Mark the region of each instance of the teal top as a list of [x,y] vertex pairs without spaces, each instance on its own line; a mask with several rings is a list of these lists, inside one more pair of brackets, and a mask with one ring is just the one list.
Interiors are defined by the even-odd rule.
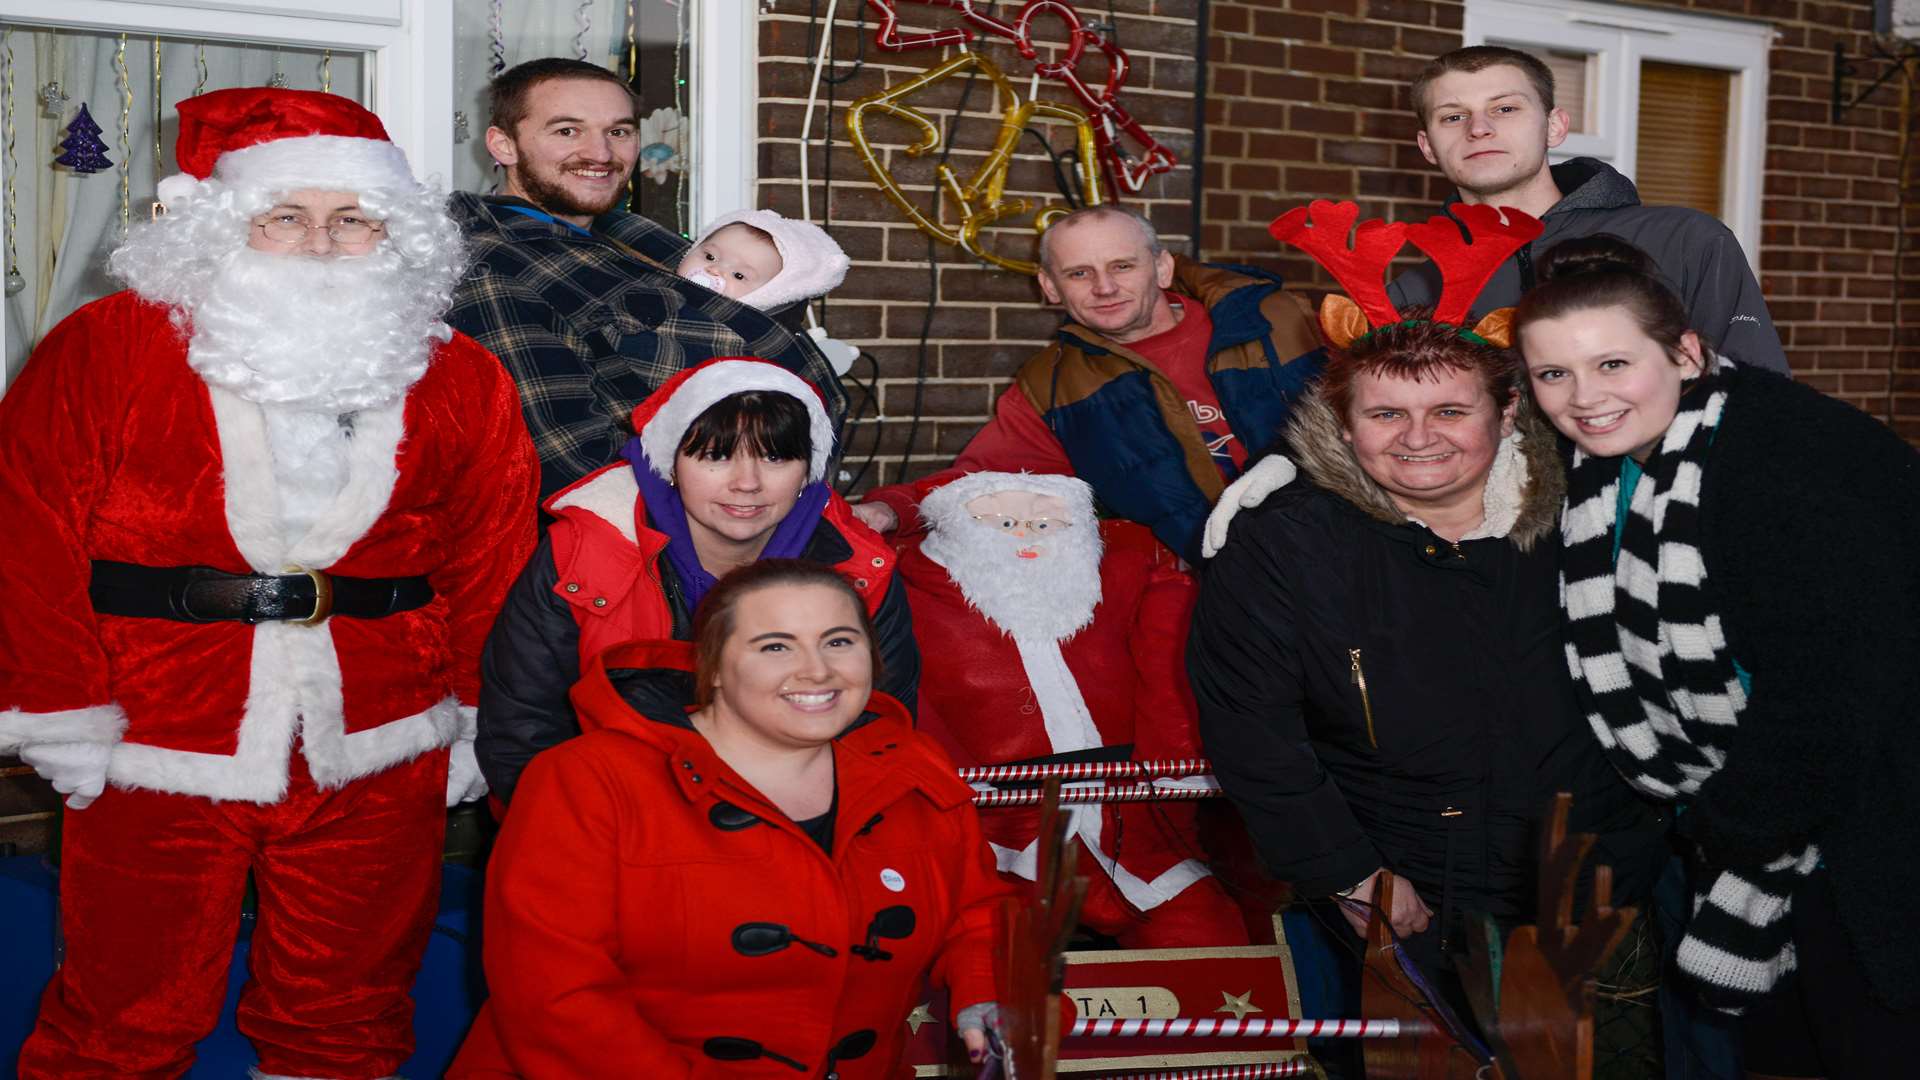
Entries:
[[[1622,456],[1621,460],[1619,490],[1613,536],[1613,559],[1617,563],[1625,523],[1635,489],[1644,472],[1641,465],[1630,456]],[[1752,675],[1735,659],[1734,671],[1744,693],[1751,697]]]

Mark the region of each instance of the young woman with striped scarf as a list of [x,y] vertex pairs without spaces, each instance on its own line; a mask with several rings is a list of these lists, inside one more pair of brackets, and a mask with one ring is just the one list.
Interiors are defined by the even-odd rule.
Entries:
[[1904,1035],[1920,1017],[1920,938],[1909,932],[1909,909],[1920,883],[1920,567],[1920,455],[1879,422],[1800,383],[1718,358],[1687,325],[1684,307],[1638,250],[1611,236],[1562,243],[1542,261],[1542,283],[1523,299],[1514,323],[1540,410],[1575,446],[1562,521],[1562,593],[1569,659],[1593,728],[1619,770],[1641,791],[1679,804],[1677,830],[1695,894],[1675,968],[1709,1005],[1739,1015],[1748,1075],[1854,1077],[1906,1075]]

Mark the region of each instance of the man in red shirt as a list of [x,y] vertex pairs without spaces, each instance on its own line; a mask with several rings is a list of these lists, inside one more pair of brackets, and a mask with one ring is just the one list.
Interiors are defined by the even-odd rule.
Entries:
[[[1208,509],[1251,454],[1263,448],[1283,430],[1292,404],[1323,363],[1310,304],[1264,271],[1200,264],[1164,250],[1151,223],[1132,209],[1108,204],[1078,210],[1053,224],[1041,238],[1039,284],[1048,302],[1064,307],[1068,316],[1054,342],[1023,365],[989,421],[959,455],[954,470],[1072,474],[1088,482],[1106,513],[1146,524],[1170,549],[1194,561]],[[908,485],[873,490],[854,512],[883,533],[913,520],[918,502]]]

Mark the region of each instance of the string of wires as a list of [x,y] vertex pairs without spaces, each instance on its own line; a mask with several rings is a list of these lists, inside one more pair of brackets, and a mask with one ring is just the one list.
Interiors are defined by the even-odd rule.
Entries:
[[[884,435],[879,400],[880,368],[870,350],[863,350],[853,369],[842,377],[849,390],[846,438],[843,444],[841,468],[846,480],[838,486],[844,496],[857,490],[879,460]],[[819,78],[826,88],[827,120],[818,139],[828,200],[821,225],[832,234],[831,194],[836,150],[833,135],[836,88],[850,81],[867,65],[866,12],[862,2],[855,17],[856,53],[843,70],[840,65],[837,39],[828,39],[826,65]],[[932,237],[927,238],[926,260],[928,275],[927,296],[915,353],[915,369],[907,432],[898,459],[901,474],[907,469],[923,422],[934,318],[939,304],[938,248]],[[1056,150],[1042,131],[1030,125],[1023,130],[1040,144],[1048,158],[1055,187],[1063,203],[1074,210],[1086,204],[1088,195],[1079,183],[1078,149]],[[937,164],[946,165],[953,151],[952,129],[964,118],[977,79],[978,71],[969,73],[942,137],[942,148]],[[823,27],[820,0],[810,0],[806,55],[816,54],[822,32],[831,34],[832,27]],[[851,441],[856,421],[872,420],[873,434],[862,453],[856,453]],[[816,312],[822,326],[828,325],[828,301],[822,297]],[[1117,37],[1111,1],[1108,19],[1100,31]],[[978,6],[991,15],[1001,0],[988,0]],[[811,144],[799,147],[802,155],[814,152]]]
[[[855,24],[856,53],[845,71],[839,71],[838,38],[832,35],[832,27],[821,27],[820,0],[810,0],[809,20],[804,56],[816,56],[820,32],[829,33],[826,70],[820,73],[820,81],[826,88],[826,123],[822,124],[823,192],[822,229],[833,234],[832,191],[834,157],[833,122],[838,88],[855,78],[866,65],[866,3],[858,3]],[[871,351],[864,348],[842,380],[849,391],[840,463],[843,473],[855,457],[852,445],[855,420],[879,415],[878,364]],[[858,471],[839,487],[842,496],[853,492],[864,477],[878,451],[881,434],[880,425],[875,422],[873,439]],[[829,327],[829,298],[823,295],[817,302],[817,316],[821,327]],[[812,146],[803,142],[798,151],[803,155],[812,153]],[[864,379],[859,373],[863,363],[869,374]]]

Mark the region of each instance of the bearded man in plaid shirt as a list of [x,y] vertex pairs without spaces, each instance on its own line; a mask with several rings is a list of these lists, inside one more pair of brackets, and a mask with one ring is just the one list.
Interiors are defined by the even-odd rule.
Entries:
[[631,433],[625,425],[635,405],[676,373],[713,357],[745,355],[763,358],[791,369],[820,390],[836,428],[843,422],[847,401],[833,370],[812,342],[783,328],[767,315],[674,275],[689,245],[683,237],[637,214],[611,212],[621,199],[639,154],[637,98],[617,74],[583,61],[549,57],[522,63],[493,80],[488,150],[505,169],[505,195],[454,194],[450,206],[476,261],[458,290],[447,322],[495,352],[515,379],[541,464],[541,499],[615,460]]

